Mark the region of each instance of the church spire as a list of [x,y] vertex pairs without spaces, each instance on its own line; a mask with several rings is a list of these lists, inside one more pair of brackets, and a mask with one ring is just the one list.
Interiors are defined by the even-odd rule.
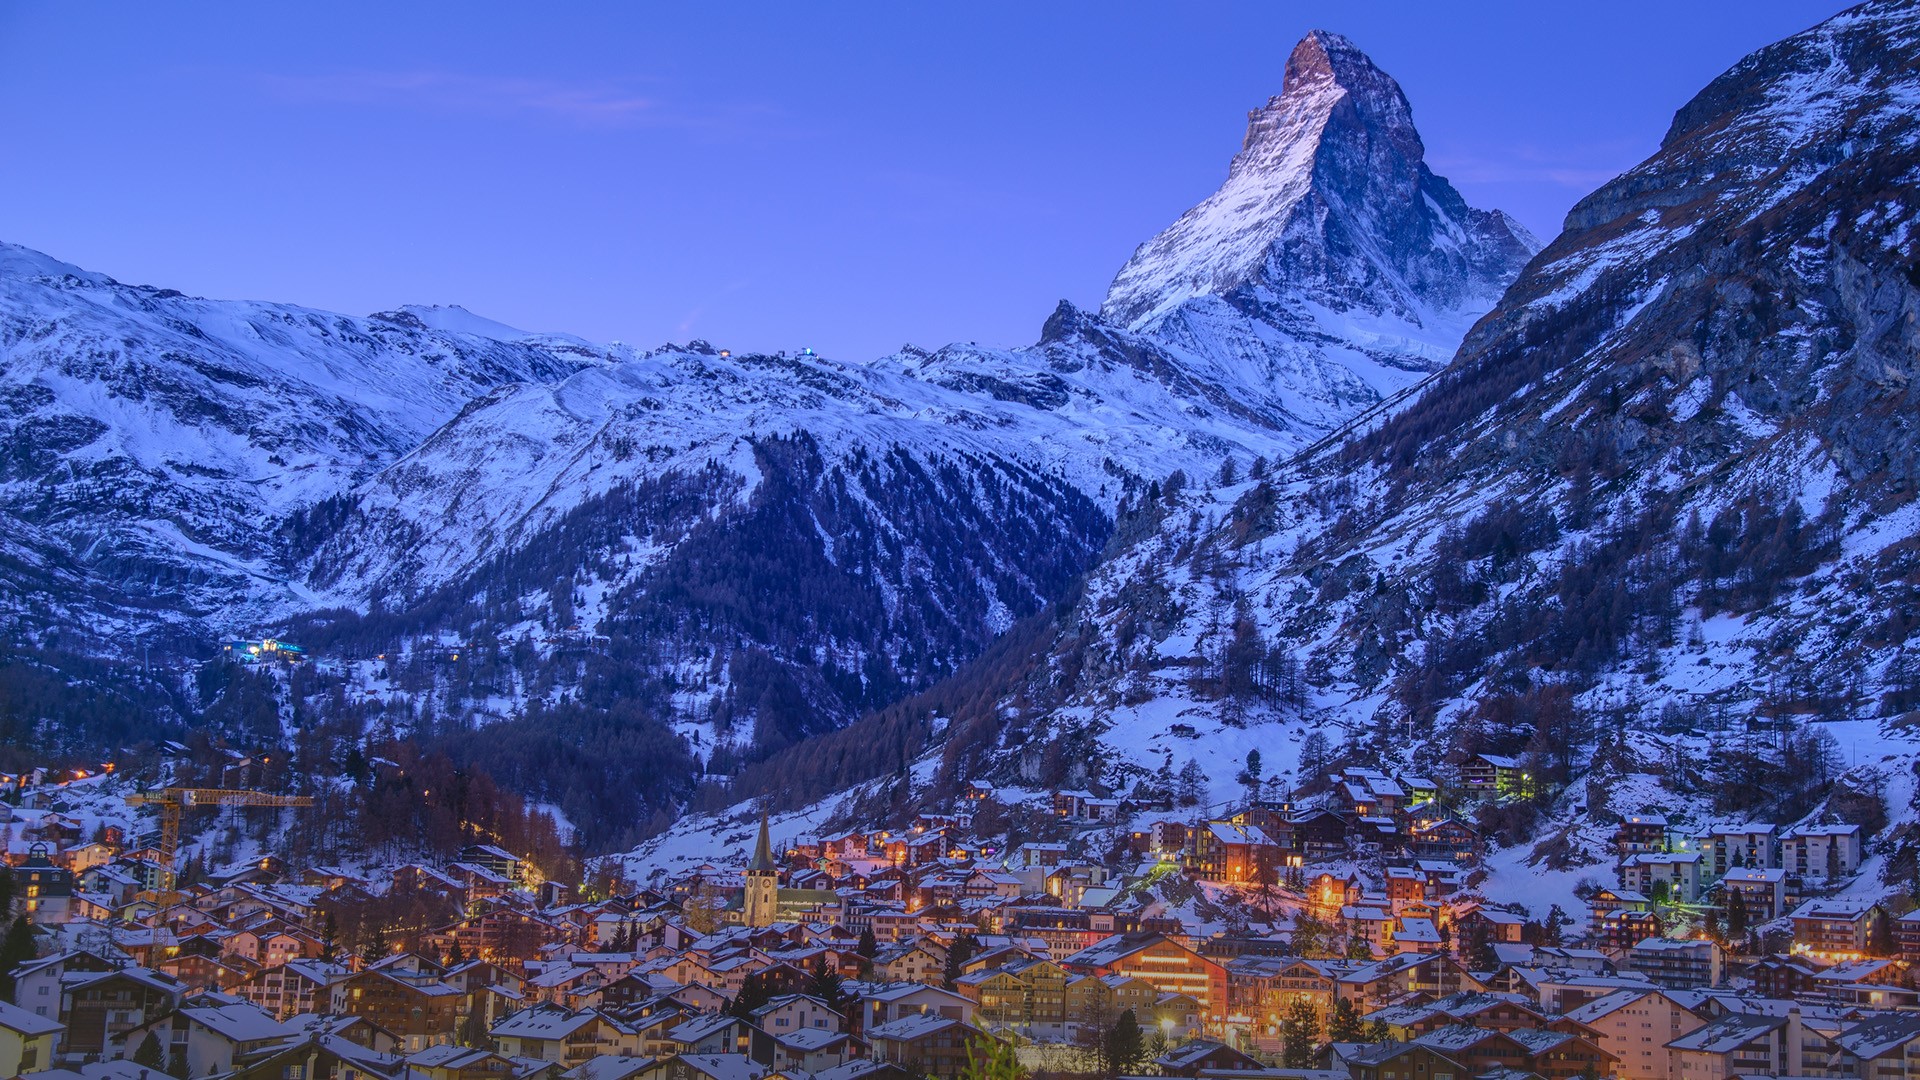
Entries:
[[767,812],[763,809],[754,856],[748,867],[748,871],[764,871],[771,872],[776,870],[770,843]]

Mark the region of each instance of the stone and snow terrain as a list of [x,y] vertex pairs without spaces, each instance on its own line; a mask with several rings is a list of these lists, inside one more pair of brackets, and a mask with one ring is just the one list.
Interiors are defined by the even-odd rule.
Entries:
[[[0,432],[12,448],[0,493],[7,534],[0,614],[21,642],[85,653],[202,658],[221,637],[289,633],[338,660],[355,704],[441,717],[455,728],[580,699],[580,687],[614,678],[663,725],[695,738],[697,756],[762,756],[937,681],[1021,619],[1054,602],[1101,557],[1115,514],[1168,479],[1286,458],[1436,370],[1537,244],[1498,213],[1474,210],[1428,169],[1401,90],[1344,38],[1314,33],[1289,58],[1281,94],[1255,113],[1226,186],[1128,263],[1099,315],[1062,303],[1033,347],[912,349],[861,363],[801,355],[732,355],[701,342],[648,350],[517,330],[457,308],[410,307],[361,319],[275,305],[200,300],[114,280],[8,247],[0,308]],[[509,671],[470,677],[417,672],[397,694],[393,666],[455,656],[466,642],[489,642]],[[744,608],[731,593],[763,575],[773,595]],[[585,659],[554,645],[589,641]]]
[[[1907,387],[1920,360],[1920,303],[1911,194],[1920,178],[1920,13],[1885,3],[1857,9],[1744,59],[1683,107],[1655,155],[1586,198],[1415,400],[1256,479],[1245,474],[1164,500],[1105,559],[994,727],[960,750],[935,738],[926,753],[948,775],[1044,789],[1088,785],[1121,795],[1192,758],[1224,797],[1248,749],[1259,748],[1268,777],[1311,798],[1315,777],[1298,772],[1298,747],[1312,730],[1327,734],[1349,763],[1444,775],[1471,752],[1517,755],[1554,776],[1552,793],[1518,819],[1494,816],[1486,893],[1583,914],[1576,886],[1611,882],[1610,825],[1620,814],[1657,813],[1692,826],[1737,819],[1853,822],[1873,834],[1866,865],[1844,894],[1874,897],[1913,878],[1919,809],[1914,808],[1916,671],[1910,658],[1914,444]],[[1237,310],[1262,309],[1240,276],[1276,265],[1211,252],[1233,206],[1294,197],[1238,180],[1138,253],[1108,299],[1106,314],[1137,329],[1164,326],[1241,289]],[[1303,693],[1223,691],[1239,622],[1299,670]],[[1299,127],[1311,113],[1275,106],[1259,113],[1239,165],[1259,158],[1262,133]],[[1207,295],[1163,304],[1136,294],[1148,280]],[[643,867],[689,845],[671,835],[630,860]],[[823,820],[853,804],[838,796],[805,813]],[[1039,748],[1058,744],[1075,750],[1050,771]],[[1294,58],[1328,49],[1316,36]]]
[[[699,774],[781,755],[943,684],[1013,627],[1038,645],[972,696],[996,704],[963,718],[927,718],[914,761],[897,763],[912,790],[943,799],[967,779],[1039,793],[1062,785],[1126,794],[1192,762],[1228,800],[1248,750],[1260,750],[1268,780],[1310,790],[1299,758],[1317,734],[1346,762],[1445,772],[1465,753],[1521,755],[1553,776],[1551,797],[1489,823],[1491,887],[1571,892],[1598,864],[1609,814],[1870,819],[1878,837],[1858,889],[1901,878],[1917,858],[1906,716],[1920,702],[1920,673],[1907,654],[1919,451],[1905,418],[1919,349],[1912,199],[1920,177],[1914,11],[1870,4],[1754,54],[1682,107],[1661,147],[1639,166],[1586,197],[1539,246],[1499,212],[1474,209],[1426,165],[1404,94],[1348,40],[1316,31],[1296,48],[1222,185],[1121,268],[1098,314],[1063,304],[1019,350],[960,345],[858,361],[729,354],[704,343],[644,350],[528,333],[462,311],[419,307],[358,319],[128,286],[18,248],[0,249],[0,612],[16,640],[95,654],[146,642],[181,660],[205,658],[214,640],[288,629],[345,660],[343,727],[483,741],[543,708],[588,710],[686,739],[689,757],[642,808],[670,818]],[[749,804],[691,820],[627,857],[636,872],[704,859],[741,832]],[[736,793],[795,814],[781,828],[828,823],[897,779],[852,767],[823,802],[748,783]],[[579,820],[592,797],[521,763],[509,771],[530,792]]]

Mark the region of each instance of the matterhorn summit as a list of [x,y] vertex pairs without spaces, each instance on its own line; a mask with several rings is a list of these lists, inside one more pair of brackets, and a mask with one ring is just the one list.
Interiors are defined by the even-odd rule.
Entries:
[[[1473,209],[1448,182],[1428,169],[1409,103],[1397,83],[1346,38],[1315,30],[1295,47],[1286,65],[1282,93],[1251,113],[1247,135],[1222,187],[1138,249],[1114,279],[1100,312],[1107,321],[1215,355],[1222,362],[1251,359],[1268,367],[1277,399],[1302,393],[1337,412],[1355,394],[1387,392],[1446,363],[1472,320],[1487,311],[1539,245],[1528,232],[1501,212]],[[1245,347],[1253,340],[1268,340],[1270,348],[1250,354]]]

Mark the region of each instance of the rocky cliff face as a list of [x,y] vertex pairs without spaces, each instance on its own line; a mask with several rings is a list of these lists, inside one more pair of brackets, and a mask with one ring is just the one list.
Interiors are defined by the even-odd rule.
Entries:
[[[378,711],[408,730],[461,737],[480,724],[504,743],[518,724],[548,738],[564,725],[533,710],[564,702],[613,727],[671,729],[716,770],[822,732],[947,676],[1020,619],[1061,600],[1104,551],[1115,513],[1178,472],[1193,480],[1286,457],[1439,365],[1533,245],[1499,216],[1473,210],[1428,170],[1401,91],[1343,38],[1315,33],[1293,53],[1280,96],[1257,113],[1227,185],[1123,269],[1104,316],[1061,305],[1029,349],[912,349],[865,364],[804,356],[725,355],[702,342],[647,351],[518,331],[456,309],[413,308],[358,319],[275,305],[211,302],[125,285],[13,248],[0,286],[1,434],[14,449],[0,496],[0,555],[17,565],[0,596],[18,637],[111,654],[136,638],[181,659],[203,657],[217,636],[291,630],[319,653],[345,661],[302,706],[350,739]],[[683,795],[688,777],[662,778],[650,812]],[[516,771],[531,791],[566,780]]]
[[16,246],[0,244],[0,514],[11,571],[0,578],[0,611],[29,636],[47,629],[101,639],[195,634],[192,622],[235,606],[259,609],[301,602],[303,595],[280,563],[275,525],[290,512],[363,481],[413,448],[475,396],[499,385],[562,378],[586,362],[566,349],[437,331],[401,316],[355,318],[283,305],[204,301],[163,289],[126,285]]
[[1239,371],[1262,408],[1289,425],[1330,427],[1347,411],[1401,388],[1446,364],[1467,326],[1486,311],[1539,245],[1505,214],[1470,208],[1452,186],[1429,170],[1407,100],[1397,84],[1345,38],[1316,30],[1289,57],[1281,94],[1250,114],[1248,134],[1223,186],[1138,250],[1117,275],[1102,307],[1102,318],[1191,352],[1202,367]]
[[1145,506],[1004,700],[1023,704],[935,739],[924,776],[934,785],[985,775],[1016,783],[1162,787],[1189,757],[1221,801],[1239,793],[1224,782],[1254,748],[1283,788],[1311,781],[1328,753],[1445,776],[1469,752],[1517,754],[1543,782],[1541,799],[1489,813],[1482,824],[1508,846],[1493,861],[1496,888],[1580,911],[1571,891],[1579,876],[1598,876],[1611,814],[1657,812],[1700,823],[1721,816],[1845,818],[1879,828],[1857,895],[1912,874],[1920,844],[1912,712],[1920,703],[1914,454],[1911,388],[1920,354],[1920,204],[1920,8],[1874,2],[1752,54],[1682,107],[1655,155],[1586,198],[1417,400],[1379,427],[1333,443],[1276,474]]

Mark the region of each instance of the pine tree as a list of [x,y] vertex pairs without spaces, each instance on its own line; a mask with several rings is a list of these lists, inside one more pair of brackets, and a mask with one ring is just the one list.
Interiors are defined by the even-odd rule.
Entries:
[[830,968],[823,956],[818,962],[809,986],[808,993],[836,1011],[842,1010],[845,996],[842,977]]
[[1122,1012],[1107,1036],[1106,1054],[1109,1068],[1115,1075],[1130,1072],[1141,1058],[1144,1050],[1144,1037],[1133,1010],[1127,1009]]
[[20,965],[33,959],[36,954],[32,925],[23,913],[14,918],[0,944],[0,1000],[14,1002],[15,986],[14,970]]
[[967,1061],[958,1074],[956,1080],[1026,1080],[1028,1072],[1019,1062],[1012,1044],[983,1033],[966,1044]]
[[956,981],[964,972],[964,967],[976,953],[977,943],[972,935],[963,934],[957,937],[948,950],[943,969],[943,986],[950,990],[954,988]]
[[1869,915],[1872,920],[1870,929],[1869,954],[1876,957],[1890,958],[1898,956],[1899,950],[1895,940],[1891,924],[1892,920],[1881,911],[1876,910]]
[[180,1080],[191,1080],[191,1068],[186,1049],[184,1045],[176,1045],[169,1052],[166,1070],[167,1074]]
[[1725,934],[1730,942],[1744,940],[1748,927],[1749,915],[1743,893],[1736,889],[1729,889],[1726,903]]
[[1488,927],[1484,921],[1475,919],[1467,930],[1463,943],[1466,963],[1471,970],[1480,971],[1493,971],[1499,967],[1499,961],[1493,948]]
[[1328,1036],[1330,1043],[1353,1043],[1361,1041],[1363,1033],[1362,1022],[1357,1010],[1348,998],[1340,998],[1334,1005],[1329,1017]]
[[756,976],[749,976],[742,985],[742,989],[726,1011],[731,1015],[744,1019],[751,1019],[753,1012],[770,1001],[773,995],[765,980]]
[[477,1008],[467,1014],[463,1020],[460,1035],[461,1045],[478,1049],[491,1049],[492,1045],[482,1012]]
[[465,963],[467,959],[457,934],[453,939],[448,951],[446,960],[448,968],[457,967]]
[[1550,907],[1543,929],[1543,944],[1552,947],[1560,947],[1564,941],[1563,927],[1572,924],[1572,919],[1566,915],[1559,905],[1555,904]]
[[332,911],[328,910],[324,917],[322,925],[320,959],[325,962],[330,963],[334,961],[338,954],[337,927],[335,917]]
[[376,926],[371,929],[363,944],[360,957],[363,967],[371,966],[387,957],[386,938],[384,928]]
[[1384,1021],[1375,1019],[1366,1023],[1363,1030],[1363,1042],[1372,1043],[1381,1043],[1393,1041],[1391,1030]]
[[164,1071],[165,1055],[161,1042],[155,1033],[149,1030],[132,1055],[131,1060],[137,1066],[156,1071]]
[[1312,1005],[1304,1000],[1295,1000],[1288,1007],[1282,1020],[1283,1060],[1287,1068],[1302,1069],[1311,1067],[1317,1044],[1319,1027],[1317,1015]]
[[1328,738],[1322,731],[1315,729],[1308,734],[1302,743],[1298,769],[1298,780],[1303,785],[1310,784],[1318,780],[1332,764],[1332,754]]

